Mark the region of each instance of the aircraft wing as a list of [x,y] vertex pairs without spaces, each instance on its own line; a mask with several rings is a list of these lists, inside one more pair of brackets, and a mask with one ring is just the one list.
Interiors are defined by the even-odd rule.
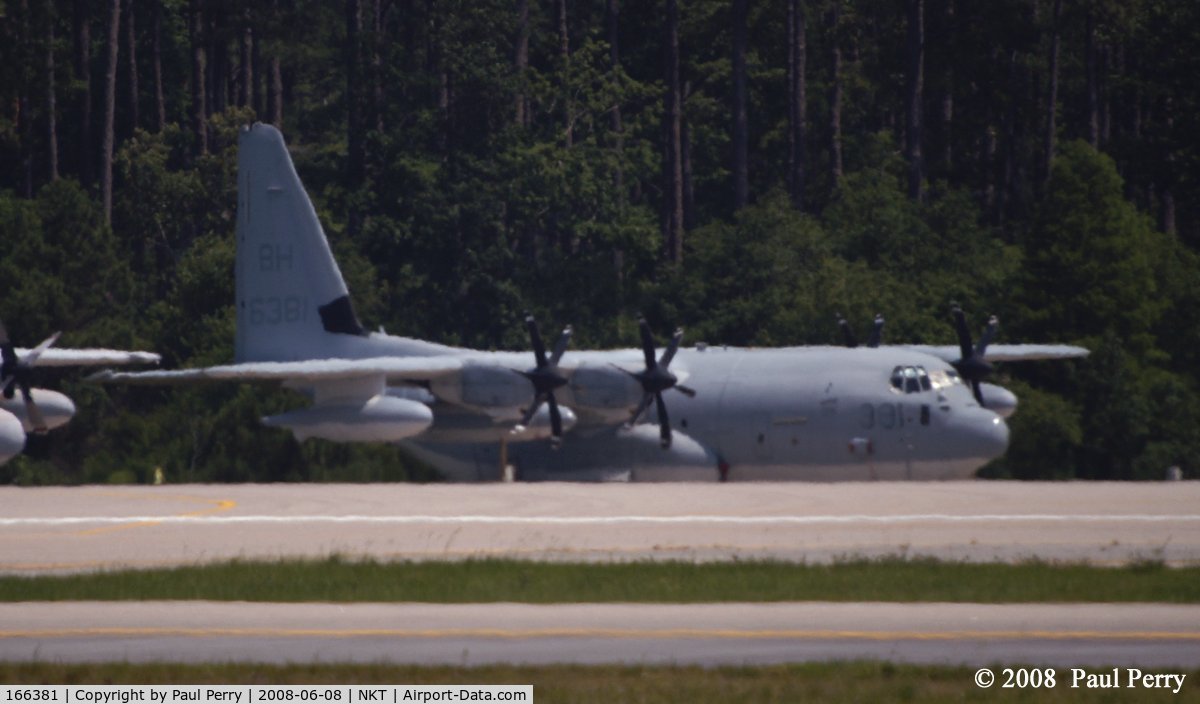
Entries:
[[[156,364],[160,362],[161,356],[153,352],[116,350],[97,348],[57,348],[51,347],[42,351],[36,362],[38,367],[65,366],[85,366],[143,364]],[[14,350],[19,358],[24,358],[33,350],[18,348]]]
[[208,381],[285,381],[289,380],[330,381],[380,375],[390,378],[410,380],[429,380],[460,369],[463,364],[459,358],[447,356],[425,357],[384,357],[352,360],[342,359],[310,360],[286,362],[257,362],[189,369],[140,372],[117,372],[106,370],[87,377],[88,381],[107,384],[163,385],[178,385]]
[[[992,344],[986,348],[985,360],[991,362],[1046,360],[1080,358],[1089,356],[1090,351],[1078,346],[1055,344],[1044,345],[1040,344]],[[916,345],[904,345],[905,348],[938,357],[948,362],[958,361],[961,356],[960,348],[954,345],[938,346]]]

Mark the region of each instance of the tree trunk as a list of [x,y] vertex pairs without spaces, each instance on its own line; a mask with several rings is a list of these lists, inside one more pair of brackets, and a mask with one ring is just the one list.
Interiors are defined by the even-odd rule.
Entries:
[[665,49],[664,133],[665,137],[664,162],[664,195],[663,228],[665,255],[668,261],[677,266],[682,263],[682,253],[684,218],[682,153],[682,109],[680,88],[678,14],[677,0],[666,0]]
[[567,149],[573,145],[573,110],[568,81],[568,70],[570,55],[569,29],[567,19],[567,0],[557,0],[558,30],[560,46],[560,57],[563,75],[564,144]]
[[529,0],[517,0],[517,36],[515,44],[514,66],[518,82],[518,88],[515,100],[515,125],[526,128],[531,122],[527,113],[528,109],[525,81],[528,64],[528,55],[530,31],[529,24]]
[[788,184],[792,205],[803,212],[805,204],[806,171],[807,163],[805,142],[807,117],[806,100],[806,35],[805,14],[802,0],[789,0],[788,7],[788,101],[789,105],[788,154]]
[[34,126],[30,83],[23,78],[24,68],[34,56],[32,18],[28,0],[21,0],[16,9],[19,29],[16,54],[20,59],[21,71],[18,75],[16,102],[17,111],[15,123],[18,134],[18,149],[21,172],[21,193],[24,198],[32,199],[34,191]]
[[748,142],[746,57],[748,0],[732,0],[732,23],[733,45],[732,63],[733,103],[733,128],[732,133],[733,149],[734,209],[739,210],[748,204]]
[[383,61],[382,54],[386,39],[385,24],[385,12],[383,0],[372,0],[373,31],[371,49],[372,112],[374,129],[381,134],[384,130],[385,96],[384,88]]
[[138,103],[139,92],[136,53],[136,32],[134,14],[134,0],[126,0],[125,23],[127,38],[128,61],[129,109],[130,133],[140,126]]
[[107,40],[107,57],[104,128],[103,132],[101,184],[105,222],[111,225],[112,207],[112,166],[114,146],[116,77],[119,51],[119,39],[121,8],[121,0],[111,0],[110,9],[109,30]]
[[840,32],[841,4],[842,0],[835,0],[828,15],[829,31],[831,50],[830,127],[830,172],[833,189],[837,189],[843,176],[841,117],[842,90]]
[[243,15],[244,24],[241,43],[241,51],[239,63],[240,73],[240,92],[238,104],[244,107],[254,107],[254,69],[253,65],[254,47],[254,39],[250,11],[247,7]]
[[55,181],[59,179],[58,156],[57,121],[57,112],[54,47],[55,43],[55,10],[53,0],[46,0],[46,40],[44,69],[45,67],[45,86],[47,142],[48,176],[51,181]]
[[[941,109],[942,135],[942,148],[941,161],[944,174],[948,179],[953,170],[953,158],[954,80],[954,66],[952,61],[946,61],[944,79],[945,83],[942,94]],[[957,28],[955,22],[954,0],[946,0],[945,24],[941,42],[943,46],[949,44],[948,37],[956,36]]]
[[[1002,225],[1007,219],[1009,208],[1015,192],[1016,182],[1015,174],[1016,168],[1017,110],[1017,100],[1010,99],[1005,109],[1004,122],[1004,133],[1003,156],[996,215],[997,223]],[[1007,86],[1011,96],[1021,95],[1018,65],[1018,52],[1014,49],[1009,52]]]
[[[614,186],[620,205],[624,206],[625,198],[623,176],[623,148],[624,144],[622,119],[620,99],[614,101],[610,114],[614,146],[617,155],[614,176]],[[610,64],[613,75],[613,82],[619,88],[620,59],[619,48],[619,0],[606,0],[606,24],[608,40],[610,48]]]
[[276,54],[270,58],[270,76],[269,107],[270,121],[278,129],[283,130],[283,83],[280,57]]
[[1049,81],[1045,106],[1046,112],[1046,123],[1043,144],[1043,158],[1040,185],[1044,188],[1049,179],[1055,151],[1058,78],[1059,40],[1059,21],[1061,14],[1062,0],[1054,0],[1048,65]]
[[[686,232],[695,226],[696,213],[692,155],[692,145],[689,121],[684,117],[681,121],[681,139],[680,143],[681,155],[681,168],[683,203],[682,230]],[[681,101],[685,105],[691,93],[691,83],[689,81],[684,83]]]
[[1085,50],[1085,55],[1087,126],[1088,143],[1094,148],[1099,148],[1100,140],[1100,127],[1098,81],[1096,62],[1094,9],[1090,3],[1086,9]]
[[162,31],[162,0],[155,0],[153,10],[153,35],[152,39],[153,69],[155,88],[156,126],[157,131],[161,132],[166,124],[166,114],[162,69],[161,35]]
[[[346,0],[345,5],[346,37],[345,58],[348,147],[348,162],[347,167],[348,185],[351,191],[361,188],[365,175],[365,147],[361,103],[360,57],[361,53],[362,16],[360,0]],[[361,221],[358,209],[351,206],[348,211],[347,226],[347,234],[352,239],[356,239],[361,227]]]
[[206,85],[207,66],[203,32],[203,0],[191,0],[189,10],[189,29],[192,52],[191,98],[192,126],[195,142],[195,154],[206,154],[208,150],[207,127],[207,117],[208,111]]
[[92,124],[91,69],[90,52],[91,48],[89,6],[87,0],[75,0],[74,9],[75,74],[82,87],[79,97],[80,124],[79,141],[78,172],[82,184],[89,185],[94,181],[94,160],[92,133]]
[[924,50],[924,0],[907,0],[906,63],[906,88],[905,155],[908,162],[908,196],[919,203],[923,198],[924,165],[922,151],[923,128],[922,121]]

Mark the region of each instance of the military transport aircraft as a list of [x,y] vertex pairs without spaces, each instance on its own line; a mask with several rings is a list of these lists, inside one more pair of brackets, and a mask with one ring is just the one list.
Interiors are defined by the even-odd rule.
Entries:
[[101,349],[57,349],[53,348],[61,333],[55,333],[32,350],[18,348],[10,341],[6,328],[0,322],[0,466],[23,450],[27,432],[43,433],[66,424],[75,414],[75,406],[71,399],[61,392],[31,387],[30,382],[34,367],[130,364],[156,364],[161,358],[155,353]]
[[990,332],[973,348],[966,334],[958,347],[812,347],[745,349],[700,345],[683,349],[679,330],[659,354],[648,326],[640,322],[641,349],[568,352],[570,327],[562,331],[549,353],[532,318],[526,320],[534,353],[481,352],[363,330],[316,214],[296,172],[281,134],[270,125],[254,124],[240,132],[236,273],[236,363],[227,366],[133,373],[102,372],[90,378],[105,383],[169,384],[219,380],[274,380],[310,396],[311,406],[263,418],[265,425],[289,429],[300,440],[311,437],[348,442],[399,442],[454,480],[496,480],[507,467],[522,479],[676,481],[683,480],[782,479],[786,480],[933,479],[965,477],[1006,450],[1009,432],[1002,417],[982,404],[979,381],[989,360],[1084,357],[1086,349],[1066,346],[989,345]]

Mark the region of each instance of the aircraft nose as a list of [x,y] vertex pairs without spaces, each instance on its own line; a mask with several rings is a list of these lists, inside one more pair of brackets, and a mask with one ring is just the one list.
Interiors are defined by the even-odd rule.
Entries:
[[1007,450],[1009,442],[1009,429],[1002,416],[990,411],[980,413],[980,418],[976,423],[977,439],[986,457],[992,459],[1002,456]]

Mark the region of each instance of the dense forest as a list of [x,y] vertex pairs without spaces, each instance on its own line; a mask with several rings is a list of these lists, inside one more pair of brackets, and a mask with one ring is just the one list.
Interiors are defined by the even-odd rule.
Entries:
[[[877,312],[886,316],[885,342],[952,343],[948,302],[961,302],[977,332],[991,312],[1001,317],[1001,342],[1071,342],[1093,350],[1085,362],[1008,364],[995,379],[1021,396],[1010,451],[981,474],[1025,478],[1160,478],[1170,464],[1200,475],[1200,6],[1167,0],[626,0],[104,0],[0,0],[0,316],[19,345],[32,346],[56,329],[66,345],[154,349],[173,367],[232,361],[235,176],[238,126],[258,119],[281,127],[346,275],[360,316],[372,328],[477,348],[524,348],[521,311],[532,310],[545,326],[575,324],[577,348],[634,345],[639,312],[661,332],[682,324],[690,341],[737,345],[832,344],[839,312],[864,333]],[[43,371],[39,382],[71,393],[80,411],[70,426],[29,441],[26,454],[0,469],[0,482],[146,482],[161,467],[168,481],[390,480],[434,477],[393,447],[296,443],[287,432],[259,427],[257,417],[301,402],[286,392],[246,385],[157,390],[96,387],[80,382],[81,373]]]

